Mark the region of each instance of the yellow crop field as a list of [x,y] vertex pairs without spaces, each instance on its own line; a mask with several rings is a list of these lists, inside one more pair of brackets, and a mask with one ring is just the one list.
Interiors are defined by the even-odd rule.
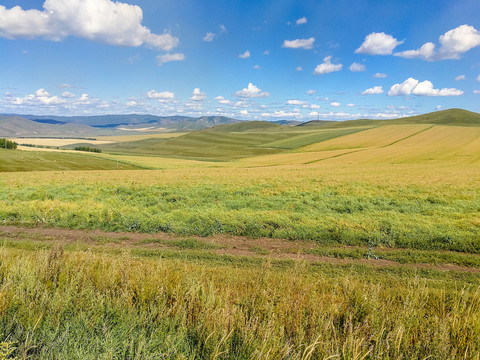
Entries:
[[428,129],[431,125],[416,124],[414,125],[394,125],[382,126],[337,138],[308,146],[302,149],[304,151],[319,151],[326,150],[349,149],[386,146]]

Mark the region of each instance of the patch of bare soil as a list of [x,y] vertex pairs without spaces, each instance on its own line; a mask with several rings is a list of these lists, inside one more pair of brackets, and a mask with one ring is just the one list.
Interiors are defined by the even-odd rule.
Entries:
[[219,245],[216,249],[203,251],[210,251],[220,254],[235,256],[255,256],[276,259],[287,259],[336,264],[362,264],[385,267],[390,266],[396,266],[422,268],[446,271],[458,271],[480,273],[480,269],[476,268],[451,264],[402,264],[394,261],[382,259],[343,259],[304,253],[319,246],[314,242],[266,238],[252,238],[236,236],[218,235],[209,237],[187,236],[180,236],[164,233],[149,234],[129,232],[109,232],[98,230],[84,230],[56,228],[4,226],[0,226],[0,237],[15,241],[29,240],[40,241],[58,241],[66,243],[83,243],[94,246],[128,247],[139,246],[151,248],[174,248],[175,241],[186,239],[194,239],[205,243]]

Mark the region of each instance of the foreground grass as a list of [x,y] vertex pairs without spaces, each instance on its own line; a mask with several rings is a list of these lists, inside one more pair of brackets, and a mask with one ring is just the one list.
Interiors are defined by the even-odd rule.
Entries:
[[423,358],[428,357],[477,359],[480,352],[480,295],[478,277],[471,276],[461,283],[438,272],[421,272],[399,268],[379,270],[364,266],[316,265],[298,261],[274,261],[249,258],[233,260],[203,256],[194,250],[180,251],[184,259],[159,255],[151,249],[121,250],[117,253],[94,251],[90,248],[65,250],[61,245],[55,244],[46,249],[31,247],[34,251],[3,246],[0,250],[0,326],[4,342],[16,347],[13,354],[19,358],[108,359],[126,358],[219,359],[323,359],[327,357],[343,359],[374,359]]

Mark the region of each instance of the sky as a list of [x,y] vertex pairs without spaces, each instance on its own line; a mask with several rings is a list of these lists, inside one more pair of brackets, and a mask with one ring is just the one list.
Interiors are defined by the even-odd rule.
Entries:
[[164,116],[225,116],[247,120],[277,120],[286,119],[304,121],[320,119],[339,120],[363,118],[386,119],[413,115],[451,108],[461,108],[480,113],[480,0],[299,0],[252,1],[188,0],[0,0],[0,113],[55,115],[150,114]]

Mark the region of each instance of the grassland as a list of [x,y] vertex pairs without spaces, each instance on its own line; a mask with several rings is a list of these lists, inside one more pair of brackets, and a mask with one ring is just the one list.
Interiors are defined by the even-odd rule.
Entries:
[[[319,359],[480,358],[480,127],[458,116],[464,114],[456,110],[431,117],[387,123],[371,121],[291,127],[262,123],[229,125],[170,138],[136,138],[102,146],[103,154],[82,155],[81,160],[131,163],[152,170],[50,171],[2,172],[0,179],[0,317],[1,340],[16,348],[12,354],[21,358],[142,359]],[[25,152],[0,150],[0,165],[6,163],[3,156],[24,156]],[[17,166],[18,161],[11,161],[6,168]]]
[[96,158],[88,155],[52,152],[36,151],[30,151],[8,150],[0,149],[0,172],[42,171],[79,170],[97,170],[101,169],[108,170],[117,169],[121,170],[130,169],[138,169],[142,167],[135,165],[102,158]]

